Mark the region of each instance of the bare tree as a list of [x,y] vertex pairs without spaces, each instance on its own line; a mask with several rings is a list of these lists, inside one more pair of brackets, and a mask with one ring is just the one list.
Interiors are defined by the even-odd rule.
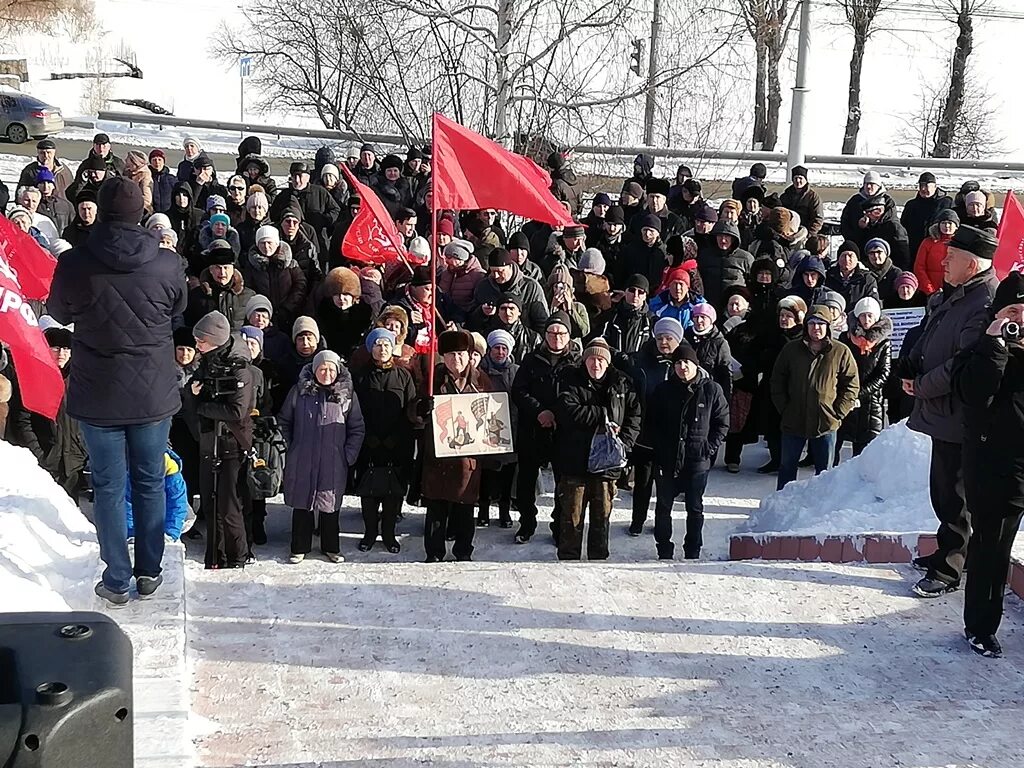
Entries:
[[958,33],[952,59],[949,84],[935,133],[932,157],[950,157],[957,139],[955,134],[964,105],[965,95],[965,84],[969,58],[973,48],[973,15],[987,6],[987,0],[935,0],[936,6],[945,18],[957,25]]
[[738,0],[741,17],[755,46],[755,103],[752,148],[767,151],[773,151],[778,138],[778,126],[782,97],[779,69],[801,0],[792,3],[788,0]]
[[77,29],[80,24],[91,25],[94,13],[94,0],[0,0],[0,40],[8,39],[21,33],[32,32],[45,32],[55,25],[68,26],[72,29]]
[[[1001,154],[1005,151],[1005,138],[995,128],[998,111],[998,104],[983,80],[967,71],[962,86],[962,106],[951,133],[952,139],[947,157],[959,159],[980,159]],[[922,81],[918,96],[918,105],[910,114],[903,118],[904,127],[897,136],[902,149],[921,157],[937,156],[932,153],[938,133],[951,83],[947,80],[938,86]]]
[[861,105],[861,81],[863,61],[868,40],[877,29],[877,17],[894,6],[898,0],[837,0],[844,13],[846,23],[852,31],[854,40],[849,72],[848,103],[848,112],[842,147],[842,154],[852,155],[856,153],[857,142],[862,114]]

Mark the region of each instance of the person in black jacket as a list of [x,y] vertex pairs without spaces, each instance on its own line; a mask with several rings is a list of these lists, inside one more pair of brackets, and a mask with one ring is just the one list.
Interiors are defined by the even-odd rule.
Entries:
[[682,341],[684,332],[681,324],[675,318],[661,318],[654,325],[654,338],[644,343],[640,351],[629,356],[628,370],[634,381],[641,405],[641,431],[629,460],[634,472],[632,518],[627,533],[634,537],[640,536],[647,518],[654,478],[654,470],[652,434],[656,426],[651,419],[655,409],[654,397],[659,385],[671,375],[673,353]]
[[918,194],[906,203],[900,216],[900,223],[907,232],[909,243],[909,253],[912,257],[916,256],[921,243],[928,236],[928,229],[940,211],[953,208],[954,200],[938,187],[935,175],[930,172],[925,172],[920,175],[918,183]]
[[193,250],[193,244],[198,235],[198,230],[202,220],[203,213],[195,207],[195,199],[191,185],[184,182],[179,182],[172,191],[171,206],[167,213],[172,228],[178,236],[178,243],[177,250],[179,254],[187,254]]
[[280,222],[286,209],[293,200],[297,201],[301,209],[302,216],[301,220],[306,222],[313,228],[318,252],[326,253],[331,233],[341,213],[339,205],[327,190],[323,186],[310,184],[310,171],[304,162],[296,162],[291,164],[289,171],[289,186],[279,192],[271,205],[270,215],[273,220]]
[[858,456],[868,444],[880,434],[884,425],[884,391],[890,375],[891,363],[891,337],[893,328],[891,319],[882,313],[879,302],[867,296],[855,305],[848,321],[849,330],[841,335],[840,340],[850,348],[857,366],[860,385],[858,405],[844,420],[838,431],[836,444],[834,465],[838,465],[843,444],[847,441],[852,443],[853,456]]
[[178,180],[166,165],[166,155],[162,149],[152,149],[149,155],[149,167],[152,177],[152,205],[154,213],[165,213],[171,208],[173,192]]
[[61,237],[69,242],[74,247],[82,245],[88,237],[96,221],[98,208],[97,210],[96,196],[94,192],[86,190],[81,192],[75,200],[76,213],[74,218],[62,232]]
[[602,337],[616,351],[623,354],[636,353],[650,337],[652,325],[648,305],[649,282],[643,274],[634,274],[625,281],[623,295],[619,302],[592,322],[590,338]]
[[197,419],[201,457],[200,470],[201,506],[206,512],[207,523],[205,565],[207,569],[244,567],[249,551],[240,488],[243,482],[243,458],[252,446],[252,417],[255,395],[250,353],[246,343],[239,335],[232,335],[228,321],[220,312],[213,311],[198,321],[193,329],[197,350],[201,356],[199,366],[186,390],[186,411]]
[[373,312],[370,306],[361,301],[361,284],[358,274],[345,267],[337,267],[328,274],[324,281],[323,296],[316,304],[314,317],[328,347],[346,361],[350,359],[353,352],[361,343],[373,320]]
[[[517,544],[527,543],[535,533],[537,525],[536,488],[540,468],[550,461],[556,484],[561,476],[561,465],[554,444],[556,422],[555,407],[561,395],[561,375],[564,370],[578,366],[581,357],[570,345],[571,322],[565,312],[554,312],[547,320],[542,344],[532,352],[525,354],[512,383],[510,399],[516,405],[518,426],[517,437],[519,441],[516,496],[520,517],[520,525],[515,538]],[[556,494],[552,516],[551,530],[557,544],[559,535],[560,501]]]
[[556,494],[561,504],[561,522],[558,549],[558,560],[578,560],[582,558],[585,515],[589,507],[590,523],[586,547],[588,560],[608,559],[609,524],[616,481],[622,467],[591,470],[589,461],[594,437],[608,431],[616,435],[628,456],[640,432],[640,409],[639,400],[629,377],[612,366],[612,350],[603,339],[593,339],[584,351],[582,365],[565,371],[562,380],[562,393],[555,406],[557,448],[563,465],[563,474],[557,485]]
[[964,606],[965,635],[972,650],[986,657],[1000,657],[1002,650],[996,636],[1002,616],[1002,605],[1010,563],[1010,554],[1024,511],[1024,445],[1020,438],[1024,425],[1024,356],[1019,329],[1024,320],[1024,275],[1011,271],[997,289],[992,305],[994,316],[984,335],[972,346],[955,359],[952,376],[953,394],[964,403],[963,473],[965,494],[972,525],[968,555],[971,567],[967,572]]
[[878,299],[883,308],[893,308],[899,300],[896,289],[896,281],[904,272],[894,265],[890,257],[890,248],[887,242],[879,238],[874,238],[866,244],[864,254],[865,265],[871,272],[876,281],[878,293]]
[[693,325],[686,332],[686,339],[697,353],[699,364],[721,388],[727,400],[731,397],[732,391],[731,352],[728,342],[717,325],[717,313],[712,305],[705,303],[695,305],[692,310]]
[[356,472],[355,494],[361,497],[361,507],[364,524],[364,535],[358,546],[359,551],[366,552],[373,548],[379,532],[386,550],[394,555],[401,551],[395,529],[412,470],[414,438],[411,416],[417,393],[409,370],[394,364],[393,356],[397,345],[395,334],[385,328],[376,328],[367,335],[365,345],[370,354],[372,364],[355,379],[355,390],[362,408],[366,431]]
[[673,559],[674,547],[672,540],[672,507],[676,496],[684,495],[686,508],[686,533],[683,545],[685,559],[698,559],[703,542],[703,497],[712,462],[724,440],[729,426],[729,404],[721,389],[699,365],[696,351],[684,342],[676,350],[673,356],[673,375],[657,387],[653,400],[652,414],[654,459],[657,469],[655,519],[655,538],[659,559]]
[[191,327],[201,318],[216,309],[227,317],[233,332],[238,330],[246,323],[245,308],[250,299],[255,295],[254,291],[246,287],[241,271],[236,268],[234,253],[230,248],[219,247],[210,250],[206,257],[209,266],[200,273],[198,286],[191,291],[185,314],[185,324]]
[[[152,594],[161,583],[165,515],[164,458],[171,418],[181,407],[175,370],[171,320],[186,309],[186,292],[178,260],[164,256],[157,235],[138,226],[144,209],[141,189],[129,179],[115,178],[104,183],[98,196],[99,222],[84,244],[61,255],[56,268],[46,308],[60,324],[75,323],[74,358],[67,394],[67,414],[80,422],[90,457],[94,492],[94,512],[102,559],[108,565],[95,591],[105,600],[123,606],[133,574],[140,594]],[[134,569],[126,546],[125,486],[129,470],[133,476],[135,535]]]
[[[65,397],[61,402],[56,418],[52,420],[21,407],[11,417],[14,432],[17,443],[29,449],[41,465],[77,504],[82,486],[87,456],[85,445],[77,422],[67,414]],[[66,381],[71,370],[72,344],[72,332],[65,327],[50,327],[43,333],[54,359]]]
[[618,266],[618,273],[615,277],[614,284],[616,288],[624,285],[631,275],[639,274],[645,276],[649,284],[656,286],[661,283],[662,275],[667,266],[666,247],[661,237],[662,220],[658,216],[649,213],[637,216],[637,229],[639,236],[629,242],[622,250]]
[[865,297],[871,297],[877,301],[879,297],[877,284],[873,274],[860,263],[860,249],[850,241],[846,241],[839,247],[835,265],[827,271],[824,284],[827,289],[833,290],[842,295],[846,302],[846,306],[852,307]]
[[809,186],[807,168],[803,166],[795,166],[791,171],[792,184],[784,190],[779,199],[782,206],[798,214],[801,222],[806,229],[809,235],[815,235],[820,231],[824,223],[824,217],[822,201],[816,191]]

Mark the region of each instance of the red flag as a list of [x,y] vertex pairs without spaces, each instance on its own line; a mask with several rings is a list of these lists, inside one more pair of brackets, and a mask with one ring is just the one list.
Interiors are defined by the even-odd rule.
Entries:
[[4,260],[15,276],[16,281],[20,287],[23,298],[31,300],[44,300],[48,297],[57,261],[50,253],[40,246],[36,240],[5,217],[0,216],[0,259]]
[[64,384],[61,371],[53,359],[34,312],[22,293],[16,277],[4,257],[0,254],[0,339],[10,348],[18,376],[23,404],[29,410],[55,420],[64,392]]
[[1024,210],[1014,194],[1008,190],[1004,203],[1002,215],[998,231],[999,242],[993,258],[993,264],[997,277],[1001,280],[1011,271],[1024,271]]
[[529,158],[515,153],[435,112],[433,119],[433,167],[432,176],[434,209],[500,209],[554,225],[573,224],[572,216],[550,191],[551,180],[549,175]]
[[406,253],[402,239],[391,216],[377,194],[370,188],[358,181],[343,162],[340,167],[353,190],[357,191],[361,199],[361,205],[352,223],[346,233],[342,245],[342,254],[351,260],[382,266],[406,259]]

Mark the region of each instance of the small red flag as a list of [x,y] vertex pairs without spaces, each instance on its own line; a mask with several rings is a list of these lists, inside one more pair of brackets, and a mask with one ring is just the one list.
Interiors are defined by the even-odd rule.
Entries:
[[998,238],[999,242],[993,258],[993,264],[997,277],[1001,280],[1011,271],[1024,271],[1024,210],[1012,191],[1008,191],[1004,203],[1002,216],[998,230]]
[[529,158],[515,153],[435,112],[433,119],[433,170],[432,175],[433,205],[434,209],[499,209],[553,225],[573,224],[572,216],[550,191],[551,180],[549,175]]
[[24,299],[44,301],[49,295],[57,260],[34,239],[5,217],[0,216],[0,256],[14,274]]
[[384,204],[372,189],[358,181],[345,164],[341,164],[340,168],[353,189],[360,194],[361,204],[357,213],[346,233],[342,245],[342,255],[354,261],[383,266],[406,259],[406,253],[401,236],[398,231],[392,218]]
[[[29,410],[55,420],[64,393],[64,383],[62,374],[51,354],[34,312],[21,290],[16,276],[4,256],[0,253],[0,339],[10,348],[18,377],[23,405]],[[7,253],[13,253],[9,247]]]

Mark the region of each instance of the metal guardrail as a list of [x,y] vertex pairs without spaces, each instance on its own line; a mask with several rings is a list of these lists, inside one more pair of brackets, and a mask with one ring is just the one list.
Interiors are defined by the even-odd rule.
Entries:
[[[348,142],[371,142],[399,146],[408,144],[406,138],[398,135],[367,133],[360,134],[336,130],[299,128],[248,123],[240,123],[114,111],[101,111],[96,120],[146,125],[185,127],[260,134],[281,137],[316,138]],[[805,160],[806,164],[922,169],[963,169],[981,171],[1024,172],[1024,162],[931,158],[809,154]],[[577,154],[627,156],[644,153],[663,158],[694,159],[777,163],[785,165],[788,156],[782,152],[704,150],[693,148],[666,148],[635,146],[611,146],[583,145],[573,148]],[[66,121],[69,126],[86,121]]]

